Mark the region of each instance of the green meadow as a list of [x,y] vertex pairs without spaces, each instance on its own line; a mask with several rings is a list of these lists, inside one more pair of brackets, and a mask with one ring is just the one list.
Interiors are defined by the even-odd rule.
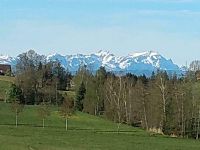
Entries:
[[[60,115],[57,107],[53,106],[50,109],[51,113],[49,117],[46,118],[45,123],[45,129],[42,128],[42,122],[41,118],[38,113],[38,106],[25,106],[23,112],[20,113],[19,118],[19,126],[15,128],[15,114],[11,110],[11,105],[3,102],[0,102],[0,150],[104,150],[102,149],[109,150],[186,150],[190,149],[195,150],[200,150],[200,141],[189,139],[174,138],[166,136],[149,133],[141,129],[125,125],[122,125],[118,134],[117,129],[117,124],[107,120],[102,117],[97,117],[86,114],[80,112],[76,112],[69,120],[69,130],[65,132],[65,121]],[[5,97],[5,90],[8,89],[13,79],[9,79],[8,77],[0,77],[0,93],[1,97]]]
[[200,150],[200,142],[195,140],[191,140],[178,138],[173,138],[166,136],[152,134],[140,129],[124,125],[121,126],[120,134],[117,131],[117,124],[111,122],[101,118],[78,112],[73,115],[69,120],[69,130],[65,132],[65,123],[63,118],[59,114],[57,108],[51,108],[51,115],[46,119],[45,124],[45,129],[42,128],[42,121],[38,115],[37,110],[37,106],[25,106],[24,111],[20,114],[19,119],[19,125],[16,129],[15,124],[15,114],[11,110],[10,105],[2,102],[0,104],[0,149],[3,150],[71,150],[100,150],[104,149],[113,150],[158,150],[186,150],[190,149],[195,150]]

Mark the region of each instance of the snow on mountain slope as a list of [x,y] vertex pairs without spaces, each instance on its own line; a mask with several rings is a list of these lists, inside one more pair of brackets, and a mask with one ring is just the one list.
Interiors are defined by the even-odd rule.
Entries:
[[101,51],[103,50],[99,51],[98,53],[94,54],[99,57],[100,61],[102,62],[102,66],[103,66],[109,71],[121,71],[121,68],[119,66],[119,59],[121,58],[114,56],[116,55],[112,54],[108,51]]
[[0,55],[0,64],[10,64],[12,66],[16,65],[16,59],[14,58],[13,57]]
[[130,71],[133,70],[138,70],[139,68],[145,70],[158,70],[156,69],[165,70],[179,70],[179,67],[173,63],[171,59],[168,60],[156,52],[150,51],[146,51],[148,52],[136,53],[130,54],[122,59],[120,62],[120,67]]
[[[55,53],[57,54],[48,55],[47,58],[48,61],[55,61],[57,60],[61,62],[62,66],[72,72],[76,72],[82,64],[81,66],[86,65],[90,70],[95,71],[99,69],[99,67],[104,66],[108,71],[119,72],[117,73],[122,72],[126,73],[128,72],[133,73],[139,75],[144,74],[149,75],[154,71],[161,70],[165,70],[172,73],[174,72],[178,73],[182,73],[182,69],[180,67],[173,63],[171,59],[167,59],[162,56],[158,53],[153,51],[148,51],[130,54],[124,57],[118,57],[108,51],[100,51],[96,53],[88,55],[79,54],[75,55],[62,55]],[[0,56],[0,63],[3,64],[8,64],[15,65],[16,63],[16,58],[14,58],[6,56]]]

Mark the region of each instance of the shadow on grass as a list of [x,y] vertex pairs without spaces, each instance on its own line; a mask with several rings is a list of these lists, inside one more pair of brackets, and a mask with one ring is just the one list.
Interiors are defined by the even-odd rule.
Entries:
[[[101,133],[106,132],[111,133],[109,132],[113,133],[111,132],[117,132],[117,130],[105,130],[101,129],[89,128],[82,128],[72,127],[67,128],[70,130],[85,131],[93,131]],[[41,125],[31,124],[19,123],[18,126],[19,127],[42,127],[40,128],[44,127]],[[65,130],[65,126],[63,124],[63,128],[62,126],[57,126],[53,125],[55,126],[49,125],[44,126],[47,128],[58,129],[62,129],[64,128]],[[142,131],[136,130],[123,130],[123,129],[120,131],[118,132],[125,133],[129,132],[133,133],[140,132]],[[15,124],[13,123],[9,123],[5,124],[0,124],[0,126],[15,126]]]

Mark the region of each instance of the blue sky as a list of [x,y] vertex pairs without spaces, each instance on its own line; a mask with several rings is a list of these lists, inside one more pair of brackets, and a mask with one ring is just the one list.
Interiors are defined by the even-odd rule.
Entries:
[[36,50],[39,54],[48,54],[57,52],[63,54],[72,54],[81,53],[88,54],[102,49],[107,50],[117,55],[124,55],[138,51],[151,50],[157,51],[168,58],[172,58],[174,62],[180,65],[185,65],[186,61],[190,62],[195,59],[200,59],[200,0],[0,0],[0,54],[6,54],[15,56],[22,52],[32,49]]

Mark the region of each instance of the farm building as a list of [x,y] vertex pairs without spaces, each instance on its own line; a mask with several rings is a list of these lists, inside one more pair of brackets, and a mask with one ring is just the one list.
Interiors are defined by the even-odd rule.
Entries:
[[0,64],[0,75],[10,74],[11,72],[11,65],[4,64]]

